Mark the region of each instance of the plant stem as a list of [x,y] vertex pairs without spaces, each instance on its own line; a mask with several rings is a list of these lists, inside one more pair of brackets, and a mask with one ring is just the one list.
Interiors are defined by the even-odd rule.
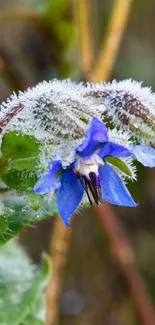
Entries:
[[46,295],[46,304],[47,308],[46,321],[46,325],[58,325],[59,309],[59,305],[63,278],[64,268],[66,261],[68,248],[70,240],[71,232],[71,228],[67,228],[63,223],[63,222],[58,215],[55,221],[55,226],[53,231],[51,235],[51,241],[50,254],[52,266],[52,274],[48,284]]
[[91,28],[90,19],[90,10],[89,12],[90,5],[89,0],[76,0],[74,3],[74,9],[75,19],[77,31],[77,35],[79,43],[81,57],[82,69],[84,74],[84,78],[87,80],[92,67],[93,57],[93,44]]
[[94,82],[98,82],[103,80],[106,81],[108,80],[110,76],[117,57],[120,46],[120,44],[127,22],[131,6],[133,0],[115,0],[115,2],[109,22],[107,32],[107,34],[105,38],[106,39],[101,47],[101,50],[95,67],[94,70],[90,76],[90,80]]
[[114,256],[117,261],[128,284],[128,288],[133,301],[136,308],[139,316],[143,325],[155,325],[155,316],[153,308],[149,300],[144,284],[143,280],[137,269],[136,265],[134,261],[134,255],[130,243],[127,238],[126,234],[125,234],[117,217],[113,212],[111,207],[108,203],[104,203],[95,209],[100,220],[103,225],[105,231],[110,239],[110,243]]

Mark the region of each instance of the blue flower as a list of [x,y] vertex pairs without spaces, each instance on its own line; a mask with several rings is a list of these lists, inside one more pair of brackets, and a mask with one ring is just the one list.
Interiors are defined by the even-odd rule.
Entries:
[[46,174],[42,175],[35,185],[34,190],[35,194],[46,194],[57,190],[57,205],[60,215],[67,226],[70,226],[70,219],[80,203],[85,191],[91,204],[95,203],[98,204],[103,200],[116,205],[133,207],[137,206],[119,175],[117,173],[105,160],[106,157],[119,157],[121,158],[133,156],[145,166],[151,167],[155,167],[155,150],[149,146],[137,145],[129,149],[121,145],[108,141],[108,136],[105,124],[96,118],[93,118],[90,126],[86,132],[83,142],[75,148],[75,157],[74,162],[67,167],[64,168],[61,160],[55,160],[51,162]]

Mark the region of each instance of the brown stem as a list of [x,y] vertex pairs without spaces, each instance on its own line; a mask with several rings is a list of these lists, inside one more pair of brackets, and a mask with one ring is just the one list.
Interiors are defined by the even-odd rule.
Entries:
[[55,226],[51,236],[51,241],[50,254],[52,266],[52,274],[48,284],[46,295],[46,305],[47,309],[46,320],[46,325],[58,325],[59,307],[59,302],[61,293],[63,277],[64,268],[66,261],[68,248],[70,240],[71,232],[71,228],[67,228],[63,223],[63,222],[58,215],[55,221]]
[[147,293],[144,284],[143,280],[137,269],[134,259],[134,255],[132,250],[131,245],[125,234],[117,217],[114,213],[110,205],[106,203],[104,203],[96,209],[97,214],[110,240],[110,243],[114,256],[119,264],[123,274],[125,277],[128,284],[128,288],[133,301],[137,310],[138,314],[140,317],[143,325],[155,325],[155,315]]
[[106,41],[103,41],[103,45],[101,46],[101,50],[95,67],[90,77],[91,81],[96,82],[98,82],[104,80],[108,80],[111,73],[117,57],[120,46],[120,44],[123,34],[124,30],[126,26],[131,6],[133,0],[115,0],[115,2],[110,19],[109,20],[108,28],[107,32]]

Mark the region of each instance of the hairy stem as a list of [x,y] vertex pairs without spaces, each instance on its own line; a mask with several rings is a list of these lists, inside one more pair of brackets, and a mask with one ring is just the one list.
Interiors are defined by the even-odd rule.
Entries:
[[143,325],[155,325],[155,315],[147,293],[144,284],[143,280],[137,269],[136,265],[134,261],[134,256],[131,245],[125,234],[117,217],[114,213],[110,205],[104,202],[102,205],[96,208],[97,214],[110,240],[110,244],[115,258],[119,264],[120,267],[128,285],[129,291],[137,311]]
[[115,0],[115,2],[109,22],[107,32],[106,39],[101,47],[101,50],[95,67],[90,77],[91,81],[96,82],[102,81],[102,80],[106,81],[108,80],[111,73],[117,57],[120,46],[120,44],[127,22],[131,6],[133,0]]

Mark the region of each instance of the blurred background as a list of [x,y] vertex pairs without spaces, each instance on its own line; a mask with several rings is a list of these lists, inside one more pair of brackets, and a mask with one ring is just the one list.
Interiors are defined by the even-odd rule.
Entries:
[[[6,0],[0,0],[0,101],[5,100],[13,91],[24,90],[35,85],[40,81],[55,78],[69,78],[79,81],[88,79],[81,56],[81,33],[80,18],[78,14],[78,6],[81,1],[61,0]],[[76,216],[73,227],[67,255],[59,312],[60,324],[85,325],[133,325],[142,324],[136,311],[123,274],[114,257],[110,251],[108,238],[94,210],[89,209]],[[138,164],[138,181],[133,184],[129,184],[129,188],[135,200],[140,202],[139,208],[135,209],[116,208],[116,213],[132,244],[137,266],[141,273],[149,293],[151,302],[155,306],[155,170],[141,168]],[[109,80],[115,79],[119,80],[130,78],[140,81],[146,86],[151,86],[155,92],[155,0],[135,0],[132,4],[127,25],[121,43],[120,49]],[[89,25],[92,36],[92,67],[94,66],[106,35],[108,23],[114,4],[115,0],[88,0],[89,12]],[[48,252],[51,238],[52,229],[54,229],[55,217],[49,220],[38,223],[26,229],[20,236],[19,241],[24,246],[33,262],[39,264],[43,252]]]

